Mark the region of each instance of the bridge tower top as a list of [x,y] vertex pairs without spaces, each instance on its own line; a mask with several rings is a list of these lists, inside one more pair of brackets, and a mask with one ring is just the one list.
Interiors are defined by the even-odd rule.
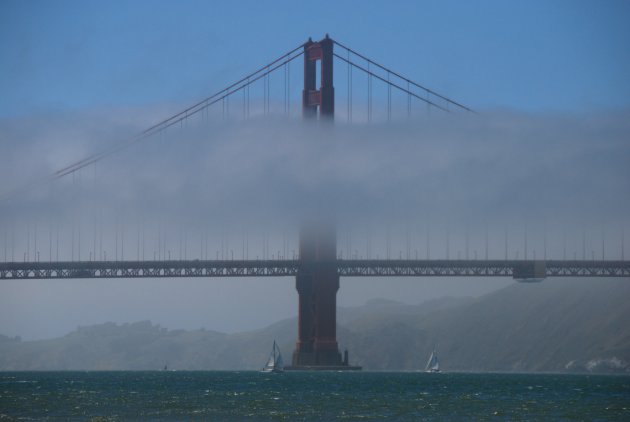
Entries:
[[[318,114],[317,112],[319,106],[319,117],[329,119],[334,118],[334,98],[333,75],[333,40],[326,34],[325,38],[318,42],[313,42],[310,38],[304,45],[304,78],[303,101],[303,116],[306,118],[316,118]],[[317,65],[319,61],[320,67],[319,90],[317,86]]]

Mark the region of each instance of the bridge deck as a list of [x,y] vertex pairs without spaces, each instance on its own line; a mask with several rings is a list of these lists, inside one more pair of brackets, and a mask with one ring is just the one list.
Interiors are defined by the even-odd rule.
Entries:
[[[101,261],[79,262],[12,262],[0,263],[0,279],[56,279],[79,278],[153,278],[176,277],[272,277],[295,276],[301,271],[307,271],[315,265],[330,265],[331,263],[305,263],[299,260],[171,260],[169,261]],[[333,262],[341,277],[509,277],[529,279],[552,277],[630,277],[630,261],[569,261],[559,260],[535,261],[513,260],[379,260],[338,260]]]

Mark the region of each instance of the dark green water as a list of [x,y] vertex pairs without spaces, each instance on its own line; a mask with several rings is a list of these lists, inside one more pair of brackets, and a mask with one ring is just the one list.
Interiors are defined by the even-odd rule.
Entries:
[[382,373],[337,373],[331,372],[266,374],[255,372],[0,372],[0,420],[133,420],[156,421],[229,420],[458,420],[630,420],[630,377],[612,376],[560,375],[468,374]]

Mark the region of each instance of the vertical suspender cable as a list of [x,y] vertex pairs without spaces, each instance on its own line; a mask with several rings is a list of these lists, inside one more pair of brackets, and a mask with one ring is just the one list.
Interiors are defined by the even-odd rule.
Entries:
[[507,262],[508,256],[508,229],[506,224],[504,232],[505,237],[504,250],[504,258]]
[[288,76],[287,77],[287,115],[290,116],[291,114],[291,100],[290,102],[291,96],[291,71],[290,73],[291,67],[291,62],[290,62],[286,65],[288,66],[287,71]]
[[545,218],[543,225],[543,259],[546,260],[547,258],[547,223]]
[[347,65],[347,120],[348,124],[351,120],[350,119],[350,74],[351,70],[350,57],[350,53],[348,49],[347,51],[348,62]]
[[[265,78],[266,90],[266,105],[265,103],[266,109],[266,114],[270,114],[270,77],[271,77],[270,73],[267,73]],[[269,72],[269,67],[267,67],[267,72]]]
[[137,252],[136,257],[137,255],[137,260],[140,261],[140,248],[141,236],[140,217],[138,217],[137,234]]
[[427,222],[426,229],[426,259],[429,260],[430,258],[430,230],[429,225]]
[[247,101],[246,108],[247,118],[249,118],[250,114],[250,80],[248,77],[247,82],[246,88],[247,92]]
[[353,71],[352,66],[349,66],[350,77],[349,78],[349,107],[350,121],[352,121],[353,107]]
[[486,262],[488,260],[489,252],[489,245],[488,226],[486,221],[485,228],[485,258]]
[[[76,215],[73,211],[72,227],[71,234],[72,237],[71,242],[71,260],[73,263],[74,259],[74,247],[75,229]],[[72,171],[72,187],[73,197],[75,197],[76,193],[76,171]],[[77,207],[73,207],[74,210]],[[77,198],[73,198],[73,200],[75,199]]]
[[[408,121],[411,117],[411,94],[408,93],[407,96],[407,119]],[[409,89],[409,81],[407,81],[407,92],[411,92]]]
[[450,258],[450,229],[451,228],[447,227],[446,240],[446,259],[449,260]]
[[372,112],[372,76],[370,72],[370,63],[368,60],[367,64],[368,72],[368,122],[371,122]]
[[114,253],[115,253],[114,257],[114,261],[118,261],[118,215],[116,215],[115,220],[115,244]]
[[121,233],[120,239],[121,237],[121,249],[120,260],[123,261],[124,261],[124,235],[125,231],[124,224],[124,211],[123,214],[122,213],[120,222],[121,221],[120,225]]
[[[49,210],[49,262],[53,262],[52,255],[52,235],[53,221],[52,210]],[[54,181],[50,181],[50,202],[52,203],[53,197],[54,199],[53,191],[54,185]],[[6,244],[5,246],[5,262],[6,260]],[[95,165],[95,173],[96,171],[96,163]]]
[[347,50],[348,64],[348,73],[347,78],[348,88],[347,86],[348,94],[348,122],[352,122],[352,114],[353,98],[352,100],[353,94],[353,88],[352,84],[353,82],[352,65],[350,62],[350,52],[351,51]]
[[387,74],[388,90],[388,105],[387,103],[388,111],[388,122],[391,121],[391,90],[390,77],[390,73],[388,70]]
[[[94,214],[94,231],[93,236],[94,234],[93,243],[93,253],[94,261],[96,261],[97,237],[97,222],[96,211]],[[96,193],[97,189],[97,162],[93,162],[93,180],[94,184],[93,188]]]

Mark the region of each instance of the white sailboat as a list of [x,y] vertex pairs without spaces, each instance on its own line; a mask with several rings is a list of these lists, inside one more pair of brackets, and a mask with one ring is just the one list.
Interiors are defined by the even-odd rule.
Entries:
[[272,351],[266,364],[262,370],[262,372],[284,372],[284,366],[281,354],[279,348],[274,340]]
[[432,373],[436,373],[440,372],[439,363],[438,359],[437,354],[434,348],[430,356],[425,368],[425,372]]

